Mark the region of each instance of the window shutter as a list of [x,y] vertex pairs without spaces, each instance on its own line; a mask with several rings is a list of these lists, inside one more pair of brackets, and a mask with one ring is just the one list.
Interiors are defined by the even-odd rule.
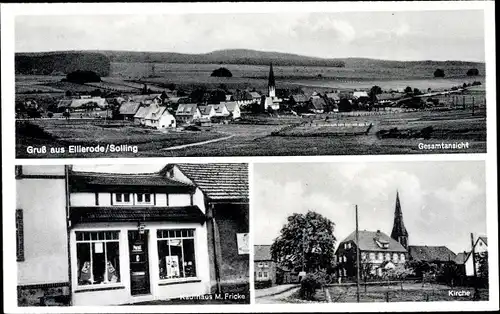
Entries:
[[23,210],[21,209],[16,209],[16,249],[17,261],[24,261],[24,239],[23,220]]

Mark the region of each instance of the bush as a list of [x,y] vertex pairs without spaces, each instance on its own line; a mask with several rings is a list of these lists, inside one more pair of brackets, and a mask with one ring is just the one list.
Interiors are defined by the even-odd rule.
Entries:
[[212,77],[232,77],[232,73],[226,68],[221,67],[221,68],[214,70],[211,74]]
[[101,82],[101,79],[99,75],[92,71],[84,71],[78,70],[67,74],[66,81],[74,83],[81,84],[95,82]]
[[302,279],[300,288],[299,293],[301,298],[305,300],[314,300],[314,296],[317,289],[321,289],[326,283],[326,279],[327,275],[323,272],[319,271],[307,275]]
[[445,73],[443,69],[436,69],[436,71],[434,73],[434,77],[445,77]]
[[475,68],[471,69],[469,69],[466,74],[468,76],[478,76],[479,74],[479,70]]
[[53,116],[53,112],[48,112],[47,115],[48,118],[52,118]]

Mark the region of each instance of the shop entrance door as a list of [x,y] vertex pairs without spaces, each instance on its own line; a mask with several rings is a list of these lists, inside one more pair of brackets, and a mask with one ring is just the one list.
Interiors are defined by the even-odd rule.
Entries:
[[136,295],[150,294],[149,266],[148,263],[148,230],[144,230],[144,234],[141,234],[137,231],[129,231],[128,234],[129,245],[130,265],[130,272],[131,294]]

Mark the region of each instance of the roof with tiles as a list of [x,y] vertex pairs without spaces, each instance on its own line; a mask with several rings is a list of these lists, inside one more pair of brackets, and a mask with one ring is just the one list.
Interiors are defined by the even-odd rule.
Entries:
[[110,173],[78,172],[72,171],[69,178],[70,188],[71,192],[96,191],[94,190],[105,191],[131,190],[138,191],[169,191],[190,192],[193,188],[193,186],[188,184],[173,180],[157,173],[145,174],[132,174]]
[[[200,188],[209,199],[213,201],[232,200],[238,200],[248,202],[248,165],[239,163],[222,163],[200,164],[175,164],[183,174],[189,178],[194,184]],[[169,165],[163,169],[165,169],[175,165]]]
[[138,110],[134,116],[134,118],[145,118],[149,112],[149,107],[144,107],[140,106]]
[[135,115],[137,112],[140,106],[140,103],[136,102],[134,102],[126,101],[121,104],[119,109],[119,113],[123,115]]
[[[407,252],[405,248],[401,244],[384,233],[379,231],[376,232],[363,230],[364,231],[359,231],[359,248],[361,251],[386,252]],[[351,241],[356,244],[356,232],[354,231],[347,237],[342,241],[342,243]],[[388,244],[387,248],[384,248],[379,244],[386,243]]]
[[430,261],[428,262],[437,261],[441,262],[454,261],[456,258],[456,254],[445,246],[409,246],[409,250],[410,256],[413,260],[422,261]]
[[255,245],[254,248],[254,261],[267,261],[272,260],[271,251],[271,245]]
[[176,115],[186,115],[191,116],[195,114],[198,109],[198,105],[194,103],[189,103],[191,104],[179,104],[178,109],[177,107]]

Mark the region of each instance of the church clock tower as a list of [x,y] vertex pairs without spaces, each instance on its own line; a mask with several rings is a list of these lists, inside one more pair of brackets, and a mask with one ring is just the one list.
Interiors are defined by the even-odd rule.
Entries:
[[408,249],[408,233],[404,225],[402,212],[399,197],[399,192],[397,192],[395,209],[394,220],[393,228],[391,234],[391,238],[392,238],[397,241],[406,249]]

